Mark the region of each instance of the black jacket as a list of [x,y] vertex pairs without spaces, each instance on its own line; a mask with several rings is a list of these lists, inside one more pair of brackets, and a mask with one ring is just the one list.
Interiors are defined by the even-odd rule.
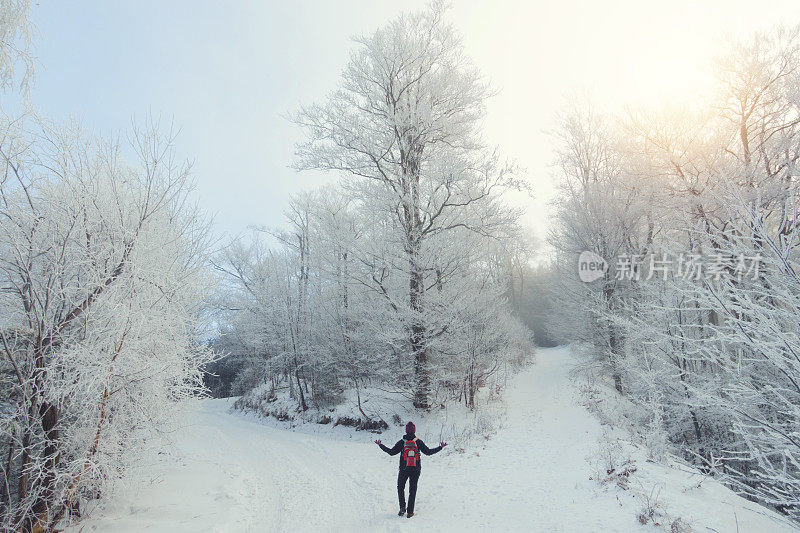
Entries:
[[[405,441],[415,438],[415,435],[411,435],[405,434],[391,449],[380,443],[380,448],[388,454],[393,456],[399,454],[402,450],[405,444]],[[432,449],[427,447],[421,439],[417,438],[416,443],[421,452],[426,455],[432,455],[441,451],[442,447],[438,446]],[[407,467],[404,463],[402,455],[400,456],[399,466],[400,470],[407,469],[421,469],[421,455],[418,459],[416,467]]]

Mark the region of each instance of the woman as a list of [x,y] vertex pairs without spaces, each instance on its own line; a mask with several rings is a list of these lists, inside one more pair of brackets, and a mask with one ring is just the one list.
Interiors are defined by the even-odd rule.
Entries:
[[[438,447],[431,449],[426,446],[423,441],[415,436],[415,425],[409,421],[406,426],[406,434],[390,449],[382,444],[380,439],[374,441],[384,451],[390,455],[396,455],[402,452],[400,459],[397,486],[400,509],[399,516],[403,516],[408,510],[407,517],[411,518],[414,514],[415,499],[418,481],[421,471],[421,459],[420,452],[426,455],[432,455],[442,450],[448,444],[442,441]],[[409,480],[409,490],[408,507],[406,507],[405,496],[405,488],[406,480]]]

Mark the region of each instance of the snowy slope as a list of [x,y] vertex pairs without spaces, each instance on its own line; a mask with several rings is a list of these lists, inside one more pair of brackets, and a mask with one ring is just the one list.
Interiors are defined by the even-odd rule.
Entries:
[[[376,436],[367,432],[304,434],[267,426],[254,417],[228,412],[229,401],[213,400],[204,402],[189,424],[176,435],[177,450],[154,465],[145,465],[89,520],[81,522],[74,531],[240,532],[245,531],[474,531],[490,529],[508,531],[659,531],[654,525],[641,526],[635,517],[643,505],[636,492],[591,481],[601,426],[580,403],[568,373],[573,361],[566,348],[540,350],[535,364],[517,376],[506,393],[508,419],[504,428],[481,448],[462,454],[449,451],[424,459],[417,500],[417,516],[411,519],[397,517],[395,484],[397,457],[388,457],[371,442]],[[631,486],[657,484],[668,515],[690,525],[693,531],[737,531],[746,532],[792,531],[778,516],[740,498],[714,481],[706,481],[696,490],[697,478],[683,470],[641,463]],[[390,445],[400,436],[386,432],[380,437]],[[417,432],[425,440],[424,426]]]

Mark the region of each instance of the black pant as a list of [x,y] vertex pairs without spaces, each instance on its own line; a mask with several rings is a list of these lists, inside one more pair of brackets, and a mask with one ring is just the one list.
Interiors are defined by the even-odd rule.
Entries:
[[[398,476],[397,485],[399,502],[401,511],[407,509],[408,512],[413,514],[418,481],[421,471],[420,469],[400,469]],[[409,494],[408,505],[406,508],[405,495],[405,490],[406,480],[409,480]]]

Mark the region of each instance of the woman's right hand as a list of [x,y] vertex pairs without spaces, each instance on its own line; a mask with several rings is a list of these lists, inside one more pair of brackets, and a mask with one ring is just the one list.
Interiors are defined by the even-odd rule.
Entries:
[[381,445],[381,441],[382,440],[378,439],[374,441],[376,443],[374,444]]

